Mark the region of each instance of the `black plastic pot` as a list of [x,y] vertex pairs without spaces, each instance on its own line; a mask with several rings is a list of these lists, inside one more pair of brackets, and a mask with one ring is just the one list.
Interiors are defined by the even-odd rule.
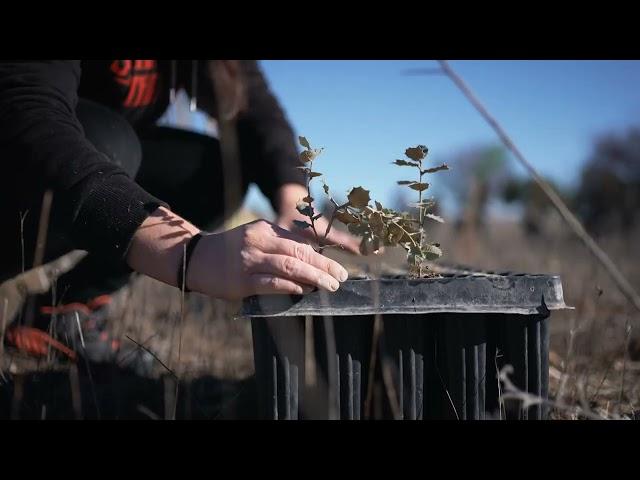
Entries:
[[[359,279],[347,281],[333,294],[317,291],[304,296],[255,296],[245,300],[242,311],[252,319],[255,364],[262,417],[270,419],[353,419],[376,418],[419,419],[474,419],[497,418],[542,419],[548,414],[544,405],[538,403],[523,410],[521,401],[511,401],[499,406],[500,390],[497,373],[504,365],[512,365],[514,369],[510,379],[517,388],[543,399],[548,396],[548,324],[551,310],[565,309],[560,278],[556,276],[485,272],[465,273],[426,279],[389,278],[378,280]],[[373,350],[374,341],[381,347]]]

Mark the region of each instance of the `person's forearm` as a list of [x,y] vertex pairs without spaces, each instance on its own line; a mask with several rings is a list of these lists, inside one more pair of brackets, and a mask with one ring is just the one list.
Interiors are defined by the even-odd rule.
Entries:
[[149,216],[136,231],[127,254],[127,263],[132,269],[168,284],[179,288],[177,274],[181,258],[184,254],[184,244],[194,235],[201,231],[198,228],[164,207],[160,207]]

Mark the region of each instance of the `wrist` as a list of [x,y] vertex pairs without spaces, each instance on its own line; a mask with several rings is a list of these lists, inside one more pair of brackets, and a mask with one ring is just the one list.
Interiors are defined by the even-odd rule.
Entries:
[[[219,282],[229,281],[223,276],[224,266],[224,258],[221,254],[224,250],[224,245],[220,245],[221,234],[215,234],[202,231],[200,240],[192,248],[191,257],[185,273],[185,285],[190,291],[204,294],[212,296],[217,296],[221,289]],[[180,253],[184,256],[184,246]],[[211,270],[217,269],[215,273]]]
[[198,232],[182,244],[183,249],[176,276],[177,280],[177,287],[185,292],[191,292],[190,285],[186,280],[186,276],[189,271],[192,256],[197,245],[204,236],[202,232]]
[[184,245],[191,237],[200,232],[198,228],[188,222],[164,207],[160,207],[145,220],[135,233],[127,257],[127,262],[132,269],[168,284],[178,287],[176,273],[184,254]]

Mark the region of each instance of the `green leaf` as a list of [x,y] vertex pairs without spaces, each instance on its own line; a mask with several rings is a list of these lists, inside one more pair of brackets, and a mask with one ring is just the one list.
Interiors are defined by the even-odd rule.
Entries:
[[394,219],[393,222],[403,229],[406,233],[404,238],[401,239],[401,241],[410,241],[409,237],[406,236],[406,234],[410,235],[412,234],[419,233],[419,226],[418,222],[412,219],[405,219],[399,218],[401,219]]
[[317,176],[322,176],[323,174],[319,172],[314,172],[312,171],[308,173],[310,177],[310,178],[319,177]]
[[300,153],[300,158],[303,163],[307,163],[315,159],[322,151],[322,149],[317,149],[313,150],[304,150],[304,151]]
[[307,196],[303,198],[302,201],[308,203],[312,203],[314,200],[314,198],[310,196]]
[[439,247],[434,244],[429,245],[428,243],[427,245],[423,246],[422,251],[422,253],[427,260],[434,260],[442,256],[443,252],[442,251]]
[[370,200],[369,191],[364,189],[361,187],[354,187],[348,195],[348,200],[350,205],[355,208],[365,208],[368,204]]
[[304,136],[300,136],[298,137],[300,145],[304,147],[309,150],[311,150],[311,147],[309,143],[305,137]]
[[312,225],[309,223],[305,221],[294,220],[293,222],[296,227],[303,229],[310,228]]
[[419,164],[415,162],[411,162],[404,160],[398,159],[393,162],[392,163],[399,166],[404,166],[419,167]]
[[423,250],[418,245],[410,244],[408,251],[408,257],[409,263],[417,266],[421,264],[425,259]]
[[449,169],[448,165],[444,164],[441,165],[436,167],[435,167],[427,169],[421,170],[421,174],[429,174],[445,170],[449,170]]
[[296,206],[296,209],[303,215],[308,217],[312,217],[314,214],[313,206],[312,208],[308,203],[302,202],[298,202]]
[[310,168],[305,166],[297,166],[294,168],[304,171],[306,173],[310,172]]
[[374,234],[379,236],[384,233],[384,224],[381,216],[378,212],[374,212],[369,218],[369,224]]
[[362,239],[360,246],[360,254],[367,255],[371,253],[376,253],[380,248],[380,240],[378,237],[366,236]]
[[325,182],[323,185],[324,192],[328,195],[329,193],[329,187]]
[[421,264],[425,259],[425,257],[420,254],[412,253],[412,252],[408,254],[408,260],[410,264],[416,265],[416,266]]
[[400,185],[409,185],[417,182],[414,181],[416,180],[407,181],[409,180],[400,180],[402,181],[397,181],[397,184]]
[[419,146],[407,148],[405,151],[405,155],[412,160],[419,162],[427,156],[428,150],[424,145],[417,145]]
[[316,215],[313,218],[314,221],[318,220],[321,216],[322,218],[322,214],[320,213]]
[[425,217],[429,218],[440,223],[445,223],[443,218],[439,216],[430,213],[426,213],[428,214],[425,214]]
[[357,236],[363,236],[367,235],[370,231],[368,225],[362,222],[358,221],[357,223],[352,223],[348,224],[348,228],[349,232]]
[[354,216],[347,212],[343,211],[340,210],[335,213],[335,218],[342,223],[346,225],[357,223],[359,223],[359,220]]
[[415,183],[409,185],[409,189],[410,188],[417,191],[423,191],[428,189],[430,184],[426,183],[415,182]]
[[400,226],[393,222],[388,223],[386,240],[388,241],[387,245],[391,246],[396,245],[400,242],[404,235],[404,231]]
[[383,207],[382,212],[385,217],[393,218],[391,217],[397,217],[401,216],[400,212],[398,212],[392,209],[388,208],[384,208]]

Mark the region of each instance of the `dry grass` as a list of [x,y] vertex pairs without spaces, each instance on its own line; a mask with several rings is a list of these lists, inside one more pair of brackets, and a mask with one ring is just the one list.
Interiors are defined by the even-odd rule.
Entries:
[[[581,243],[562,227],[557,228],[554,235],[543,238],[527,237],[518,225],[494,223],[488,227],[471,249],[465,239],[455,240],[456,234],[448,228],[436,233],[442,243],[450,246],[450,260],[466,262],[480,268],[496,270],[557,274],[562,278],[565,302],[576,309],[552,314],[550,340],[550,395],[557,400],[558,392],[566,404],[587,407],[607,417],[617,414],[631,414],[637,410],[640,397],[640,314],[616,288],[604,270]],[[633,253],[640,238],[640,231],[625,236],[615,235],[600,239],[601,245],[612,257],[636,289],[640,289],[640,263]],[[574,418],[578,414],[554,412],[555,418]]]
[[[552,418],[579,418],[579,406],[607,418],[617,415],[631,416],[637,410],[640,399],[640,355],[639,314],[614,287],[604,272],[581,244],[560,228],[552,238],[532,238],[525,236],[518,225],[493,223],[472,242],[446,225],[433,232],[434,240],[441,242],[445,251],[444,261],[472,265],[480,269],[559,274],[562,278],[566,303],[576,310],[553,313],[551,322],[550,387],[552,400],[564,402],[570,408],[552,411]],[[181,292],[146,277],[138,276],[127,289],[116,296],[112,312],[113,330],[125,341],[128,336],[150,348],[183,380],[211,377],[231,381],[248,379],[253,373],[251,330],[248,319],[234,316],[240,305],[231,305],[195,294],[187,295],[182,333],[182,354],[178,363],[178,351]],[[602,244],[636,287],[640,287],[640,270],[638,262],[632,255],[640,234],[603,238]],[[351,272],[365,270],[378,261],[385,270],[396,272],[404,267],[402,252],[390,250],[379,258],[349,259],[338,251],[329,255],[349,262]],[[30,369],[56,368],[55,365],[35,365],[7,352],[2,360],[2,371],[14,373]],[[249,215],[243,214],[232,220],[228,226],[254,219]],[[159,376],[167,372],[159,364],[155,373]]]

